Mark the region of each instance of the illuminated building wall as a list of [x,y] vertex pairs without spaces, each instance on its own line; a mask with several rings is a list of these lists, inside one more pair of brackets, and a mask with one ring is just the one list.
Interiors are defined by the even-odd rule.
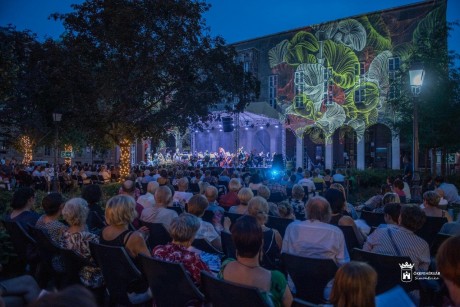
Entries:
[[[234,44],[246,71],[250,71],[257,75],[261,83],[260,99],[267,102],[282,114],[288,128],[292,130],[297,137],[303,137],[306,133],[314,144],[323,144],[326,155],[326,166],[332,167],[332,149],[335,131],[345,126],[352,128],[355,134],[358,168],[364,168],[364,146],[358,144],[365,141],[367,129],[377,123],[386,124],[394,120],[389,101],[398,99],[402,93],[400,86],[401,68],[409,62],[413,53],[417,51],[416,42],[433,33],[433,28],[442,23],[446,24],[446,1],[425,1],[420,3],[364,15],[357,16],[306,27]],[[399,168],[399,157],[395,157],[391,163],[393,168]],[[392,149],[393,156],[399,155],[399,147]],[[339,135],[336,140],[344,140]],[[399,146],[399,140],[397,144],[393,142],[393,146]]]

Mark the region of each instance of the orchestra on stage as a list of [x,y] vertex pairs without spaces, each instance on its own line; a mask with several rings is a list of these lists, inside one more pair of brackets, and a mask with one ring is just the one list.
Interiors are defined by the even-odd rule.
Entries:
[[242,147],[235,153],[231,153],[220,146],[217,151],[213,152],[205,151],[206,152],[196,151],[194,153],[184,152],[179,152],[178,148],[174,153],[171,151],[161,151],[152,155],[149,151],[145,155],[145,165],[150,166],[156,166],[171,165],[175,163],[184,163],[194,167],[211,167],[234,168],[250,167],[257,168],[266,168],[271,167],[275,153],[265,152],[256,152],[256,149],[249,152]]

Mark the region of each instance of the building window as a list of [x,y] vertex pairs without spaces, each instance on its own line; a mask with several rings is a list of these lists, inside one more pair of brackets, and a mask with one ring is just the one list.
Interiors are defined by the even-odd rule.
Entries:
[[250,62],[246,61],[244,62],[243,63],[243,69],[245,73],[251,72],[250,71]]
[[47,156],[51,156],[51,147],[49,146],[45,146],[44,149],[44,154]]
[[278,75],[270,75],[269,78],[269,85],[268,87],[269,91],[268,95],[269,99],[269,104],[274,108],[276,108],[277,87],[278,85]]
[[296,95],[295,98],[295,108],[299,109],[304,108],[303,100],[303,96],[301,95]]
[[400,58],[398,57],[388,58],[388,68],[390,72],[393,71],[398,71],[400,67]]
[[360,87],[359,89],[355,91],[355,95],[354,99],[356,103],[361,103],[365,102],[366,97],[365,87]]
[[400,91],[398,87],[399,86],[392,84],[394,85],[390,85],[388,93],[388,98],[389,100],[398,99],[400,96]]

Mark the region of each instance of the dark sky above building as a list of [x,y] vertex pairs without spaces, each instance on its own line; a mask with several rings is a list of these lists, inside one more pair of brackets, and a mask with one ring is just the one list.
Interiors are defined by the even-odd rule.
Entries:
[[[204,16],[211,29],[211,35],[221,35],[229,43],[245,40],[315,24],[352,16],[396,7],[419,2],[415,0],[324,0],[320,1],[300,0],[207,0],[213,6]],[[63,25],[47,18],[52,12],[70,12],[72,3],[81,3],[83,0],[0,0],[0,26],[5,26],[10,23],[16,26],[18,30],[28,29],[37,34],[39,39],[42,40],[47,37],[58,38],[63,31]],[[448,0],[447,20],[451,22],[460,19],[460,0]],[[460,28],[456,27],[449,38],[449,49],[460,53]]]

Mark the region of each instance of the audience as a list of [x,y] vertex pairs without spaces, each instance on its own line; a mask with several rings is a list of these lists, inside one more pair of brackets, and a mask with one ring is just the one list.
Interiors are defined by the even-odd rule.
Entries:
[[231,206],[235,206],[239,205],[238,191],[240,190],[242,186],[240,180],[236,178],[232,178],[229,182],[228,187],[228,192],[224,195],[220,197],[219,202],[220,206],[227,209],[231,207]]
[[290,307],[293,299],[285,277],[280,271],[270,271],[262,267],[259,262],[263,243],[263,232],[261,227],[257,222],[255,218],[251,216],[243,216],[237,220],[232,228],[232,237],[236,250],[236,259],[227,259],[222,265],[219,277],[227,281],[261,289],[264,298],[267,302],[267,306],[281,306]]
[[81,198],[73,198],[66,202],[62,211],[63,218],[68,223],[69,227],[63,234],[59,241],[59,245],[66,249],[74,250],[75,252],[85,258],[87,258],[91,261],[93,265],[83,267],[79,273],[81,282],[86,286],[92,288],[96,288],[101,287],[104,283],[101,270],[96,265],[93,259],[92,259],[89,247],[89,242],[99,243],[99,239],[96,235],[86,231],[86,221],[89,211],[87,202]]
[[330,297],[330,301],[333,306],[348,307],[372,307],[376,306],[375,300],[377,280],[377,273],[371,266],[363,262],[358,262],[352,261],[340,267],[336,273],[335,276]]
[[378,208],[383,207],[382,201],[385,194],[391,192],[391,186],[387,184],[382,184],[380,189],[380,193],[372,197],[368,200],[361,206],[360,205],[359,209],[362,210],[372,211]]
[[278,203],[278,209],[279,217],[287,219],[291,219],[294,220],[295,218],[294,212],[291,204],[287,201],[283,201]]
[[460,242],[460,236],[457,236],[447,239],[440,247],[437,253],[436,258],[437,269],[440,273],[449,292],[449,298],[447,302],[444,302],[443,306],[460,306],[460,248],[459,250]]
[[178,180],[177,184],[178,190],[174,192],[173,198],[173,202],[174,206],[179,206],[183,208],[185,208],[185,207],[189,200],[193,195],[193,193],[189,192],[187,192],[189,184],[189,180],[185,177],[183,177]]
[[50,237],[53,241],[58,242],[64,232],[69,228],[59,221],[64,203],[64,199],[60,193],[51,193],[43,198],[42,202],[42,206],[45,213],[36,221],[35,227],[44,230]]
[[327,259],[331,259],[340,265],[350,261],[343,233],[338,227],[329,224],[331,217],[331,207],[327,200],[320,196],[316,196],[308,200],[305,206],[306,216],[307,220],[303,221],[296,221],[288,225],[283,239],[282,248],[282,252],[288,253],[305,257]]
[[415,270],[427,271],[430,263],[430,253],[428,243],[423,239],[417,236],[414,232],[422,227],[426,219],[425,213],[416,205],[410,204],[406,204],[401,206],[401,211],[398,225],[389,224],[384,228],[377,228],[367,239],[363,246],[363,250],[378,253],[396,256],[406,256],[410,257],[415,266]]
[[440,189],[443,190],[444,194],[444,198],[450,203],[460,204],[460,197],[458,193],[458,190],[456,186],[450,183],[448,183],[444,181],[444,177],[440,176],[437,176],[434,181],[435,186]]
[[14,192],[11,202],[11,208],[13,209],[11,213],[4,216],[6,221],[12,221],[17,222],[24,227],[27,227],[27,224],[34,225],[40,217],[40,215],[32,210],[33,206],[35,202],[35,193],[33,189],[28,187],[22,187]]
[[230,213],[245,214],[247,213],[248,203],[254,196],[253,191],[249,188],[242,188],[238,193],[238,197],[240,202],[239,205],[230,207],[229,210]]
[[155,194],[155,198],[156,202],[155,206],[149,208],[143,209],[140,219],[141,221],[151,223],[163,223],[167,227],[175,217],[179,216],[175,211],[167,208],[172,202],[172,192],[168,186],[159,186]]
[[269,210],[269,214],[273,216],[279,216],[278,208],[276,204],[272,202],[269,202],[269,199],[271,194],[270,190],[267,186],[263,185],[261,185],[257,191],[257,195],[265,199],[268,203]]
[[186,270],[190,275],[194,283],[199,286],[201,282],[200,272],[203,270],[209,272],[211,272],[207,265],[203,262],[197,254],[188,250],[192,243],[201,224],[199,219],[195,216],[187,213],[184,213],[173,219],[170,225],[169,230],[173,241],[165,245],[156,246],[152,251],[152,256],[164,260],[183,264]]
[[137,203],[141,205],[144,209],[148,208],[152,208],[156,203],[155,196],[154,198],[155,193],[159,186],[158,182],[154,181],[149,181],[147,184],[146,193],[138,198]]
[[291,201],[290,203],[294,211],[296,218],[297,219],[301,220],[305,220],[305,204],[303,201],[305,194],[303,187],[301,185],[295,184],[292,189],[292,196]]
[[452,222],[452,218],[449,213],[445,210],[440,209],[439,206],[440,196],[434,191],[428,191],[423,194],[423,207],[422,209],[427,217],[442,217],[446,218],[448,222]]
[[263,254],[262,265],[263,267],[270,270],[279,268],[280,260],[280,252],[282,245],[282,238],[278,230],[266,227],[265,224],[268,220],[269,207],[267,202],[262,196],[256,196],[249,201],[248,210],[248,215],[254,216],[261,227],[263,232],[263,243],[262,256]]

